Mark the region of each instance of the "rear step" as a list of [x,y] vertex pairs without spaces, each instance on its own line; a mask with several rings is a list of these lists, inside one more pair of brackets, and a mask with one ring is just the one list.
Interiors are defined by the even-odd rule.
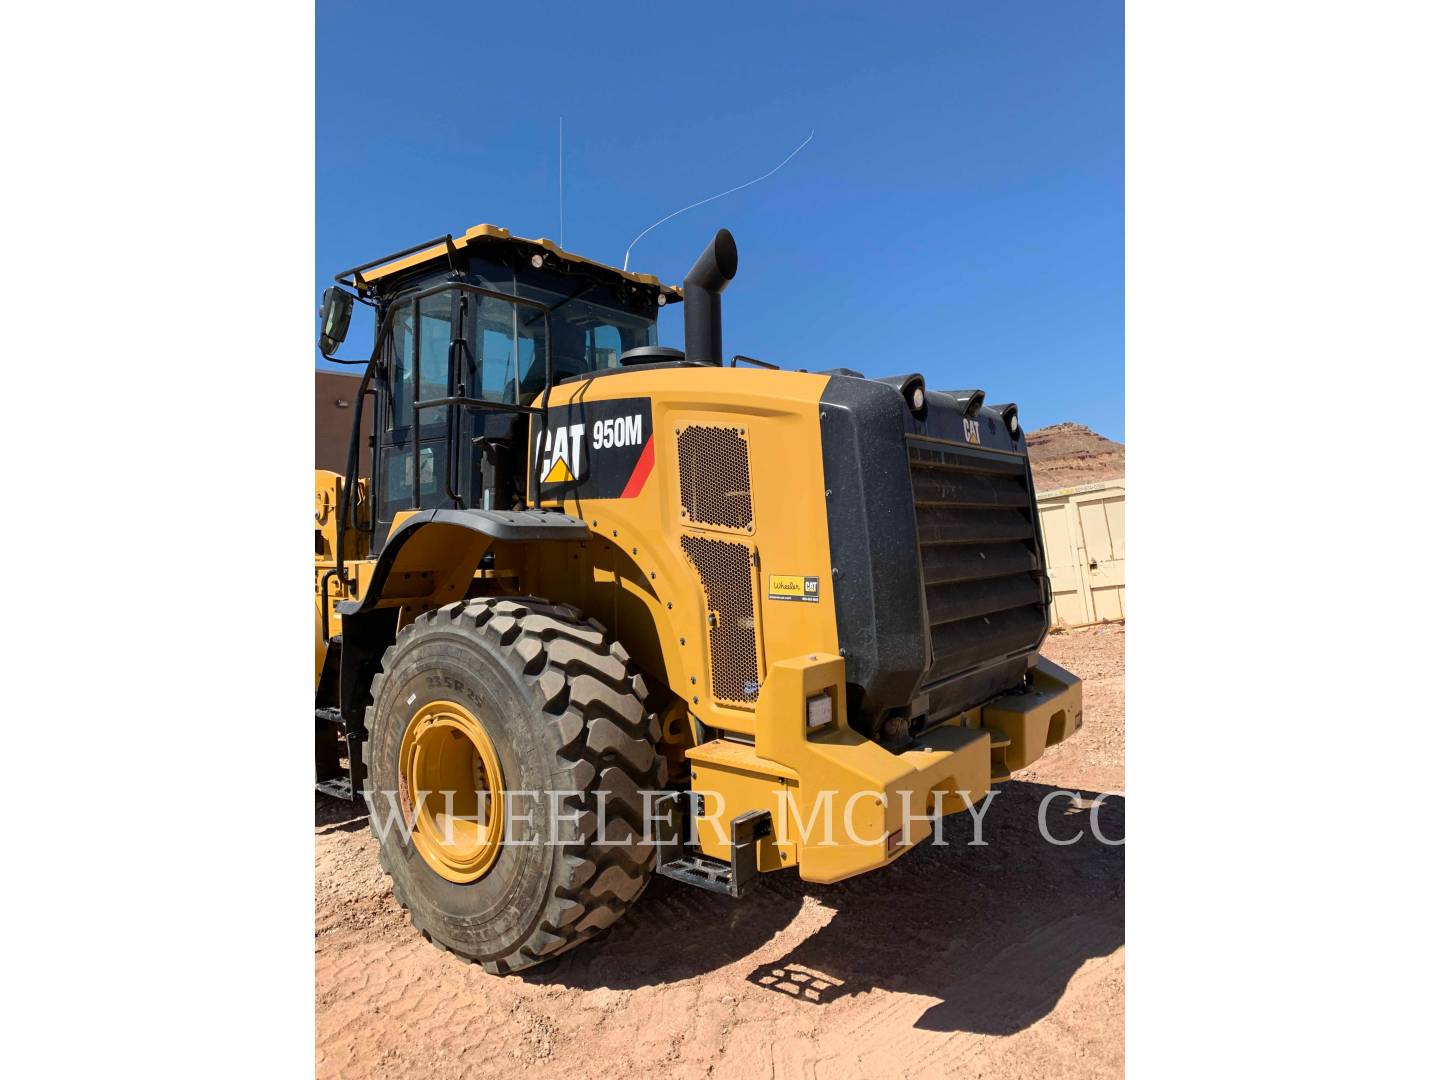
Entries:
[[992,752],[990,781],[993,785],[1010,779],[1012,774],[1006,763],[1004,751],[1011,743],[1011,737],[1004,732],[993,728],[980,728],[990,736],[990,748]]
[[676,791],[661,795],[655,802],[661,826],[657,842],[657,874],[738,899],[758,875],[758,840],[772,833],[771,814],[764,810],[754,810],[734,818],[731,823],[731,862],[727,863],[701,854],[691,849],[687,842],[693,820],[703,814],[703,800],[696,792]]
[[[347,731],[340,708],[316,708],[315,713],[316,733],[316,790],[330,797],[345,801],[358,801],[360,797],[359,785],[354,782],[361,759],[362,733]],[[346,763],[341,763],[342,750]]]

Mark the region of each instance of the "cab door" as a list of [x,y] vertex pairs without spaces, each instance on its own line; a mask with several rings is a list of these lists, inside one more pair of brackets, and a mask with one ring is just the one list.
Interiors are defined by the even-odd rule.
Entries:
[[445,398],[452,394],[451,352],[455,334],[456,292],[448,291],[400,303],[391,320],[382,422],[379,426],[379,458],[374,545],[378,551],[388,536],[397,513],[404,510],[431,509],[456,505],[446,489],[449,409],[442,406],[416,410],[416,402]]

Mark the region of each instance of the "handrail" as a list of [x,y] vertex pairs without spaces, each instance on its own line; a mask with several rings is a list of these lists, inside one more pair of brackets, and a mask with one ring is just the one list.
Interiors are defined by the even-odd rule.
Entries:
[[531,406],[491,401],[487,399],[478,399],[470,397],[445,397],[416,402],[414,406],[417,410],[452,405],[467,407],[484,408],[498,411],[540,414],[542,409]]
[[[363,271],[442,244],[449,245],[453,243],[453,236],[448,233],[437,238],[370,261],[340,272],[333,279],[339,284],[349,284],[353,287],[359,288],[364,281],[363,277],[356,277]],[[354,279],[347,282],[345,278]]]
[[763,368],[773,370],[781,370],[780,366],[771,362],[739,354],[731,358],[731,368],[735,367],[742,362],[757,366]]

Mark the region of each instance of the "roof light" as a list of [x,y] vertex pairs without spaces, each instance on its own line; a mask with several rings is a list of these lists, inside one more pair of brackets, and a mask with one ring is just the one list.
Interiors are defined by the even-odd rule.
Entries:
[[1000,412],[1002,420],[1006,427],[1012,439],[1017,438],[1020,430],[1017,406],[1013,403],[1008,403],[997,407]]
[[532,267],[536,269],[542,268],[544,261],[543,256],[537,253],[531,256],[530,262]]
[[658,306],[665,306],[667,302],[667,298],[664,293],[660,293],[657,298],[657,302]]
[[917,384],[911,388],[910,397],[910,406],[913,412],[918,414],[924,410],[925,406],[925,392],[923,384]]

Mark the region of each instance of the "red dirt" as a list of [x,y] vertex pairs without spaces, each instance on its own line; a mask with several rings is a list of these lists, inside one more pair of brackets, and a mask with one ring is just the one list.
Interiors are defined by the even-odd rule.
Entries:
[[[321,1077],[459,1077],[463,1076],[628,1077],[648,1074],[832,1078],[953,1075],[1039,1078],[1122,1077],[1124,980],[1123,847],[1105,845],[1086,829],[1096,794],[1124,787],[1124,626],[1110,625],[1051,635],[1043,652],[1087,680],[1083,728],[1001,789],[983,819],[984,846],[966,846],[975,833],[967,814],[946,819],[947,847],[923,846],[884,870],[833,886],[807,885],[791,874],[769,874],[739,903],[658,878],[612,933],[535,972],[497,978],[422,941],[392,898],[365,821],[328,797],[316,797],[316,988],[317,1072]],[[1124,836],[1124,796],[1106,798],[1094,815],[1108,838]],[[1082,837],[1070,846],[1051,846],[1038,833],[1037,813],[1048,794],[1076,790],[1050,800],[1048,824],[1056,838]]]

